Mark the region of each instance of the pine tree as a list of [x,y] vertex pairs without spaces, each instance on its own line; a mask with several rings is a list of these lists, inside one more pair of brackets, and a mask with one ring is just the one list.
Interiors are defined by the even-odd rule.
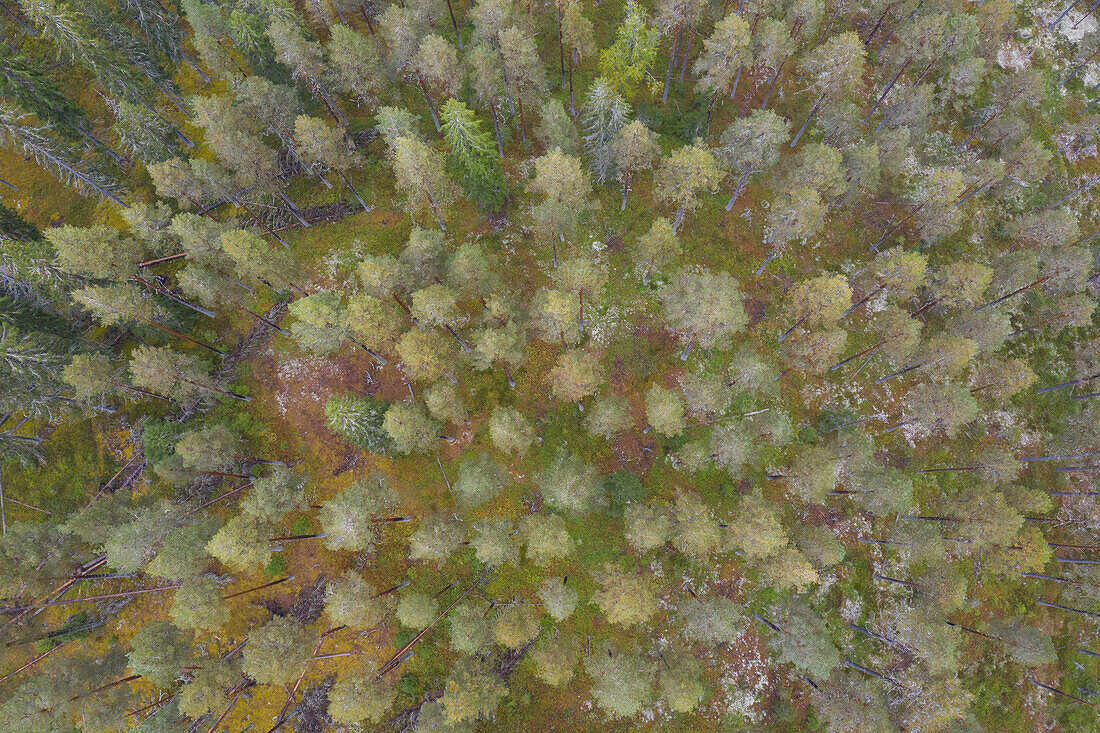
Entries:
[[506,195],[505,184],[498,156],[494,154],[492,140],[488,132],[484,131],[472,111],[464,103],[451,99],[444,104],[441,113],[444,136],[448,149],[448,160],[452,177],[457,180],[468,197],[483,211],[495,211],[502,206]]

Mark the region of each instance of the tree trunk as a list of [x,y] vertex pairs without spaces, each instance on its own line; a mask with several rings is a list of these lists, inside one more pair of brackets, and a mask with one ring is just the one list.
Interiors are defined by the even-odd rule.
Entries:
[[686,211],[686,204],[681,204],[677,211],[673,224],[673,228],[674,232],[678,231],[685,217]]
[[447,4],[453,29],[455,33],[457,43],[459,50],[463,50],[463,45],[461,39],[459,29],[456,20],[451,0],[447,0]]
[[886,86],[869,112],[860,124],[865,125],[883,101],[898,79],[912,60],[910,56]]
[[337,173],[348,189],[358,201],[366,213],[370,213],[371,209],[365,202],[342,170],[336,170]]
[[670,51],[669,61],[664,84],[664,88],[662,96],[662,104],[667,103],[667,100],[673,68],[678,57],[682,33],[682,24],[677,24],[676,36],[674,42],[673,47]]
[[498,154],[503,161],[503,146],[496,109],[495,103],[490,100],[488,103],[491,114],[491,118],[493,123],[495,137],[498,147]]
[[293,215],[303,227],[308,228],[312,225],[302,216],[300,210],[286,194],[281,191],[276,191],[275,195],[286,205]]
[[557,32],[559,44],[559,58],[561,77],[561,89],[564,91],[566,87],[566,81],[565,58],[564,45],[562,27],[562,11],[559,4],[556,11],[557,23]]
[[682,361],[686,361],[689,357],[692,350],[696,342],[695,336],[693,336],[686,347],[681,354],[680,359]]
[[726,212],[731,211],[734,204],[743,190],[752,172],[751,163],[743,172],[738,184],[725,208]]
[[975,312],[981,311],[990,306],[995,305],[1040,284],[1049,280],[1053,276],[1046,276],[1026,286],[1017,289],[999,298],[975,308]]
[[823,95],[812,108],[806,119],[791,142],[789,147],[794,148],[797,144],[802,135],[816,114],[824,97]]
[[576,116],[575,102],[574,93],[573,74],[575,59],[575,51],[571,52],[569,66],[569,83],[570,103],[571,115]]
[[769,84],[768,90],[762,104],[760,109],[762,110],[766,109],[769,100],[782,69],[787,59],[785,57],[777,67]]
[[686,70],[691,51],[692,44],[698,28],[698,23],[692,25],[692,29],[684,55],[682,60],[679,78],[679,82],[683,83]]
[[435,198],[431,191],[426,189],[425,192],[429,200],[432,211],[439,225],[443,231],[446,231],[446,227],[441,218],[441,215]]
[[623,195],[620,210],[625,212],[628,193],[630,188],[631,176],[629,169],[624,170],[623,181]]
[[224,357],[227,353],[210,345],[181,333],[160,325],[152,321],[138,318],[139,322],[155,328],[171,335],[199,346],[219,355]]
[[437,133],[441,133],[441,126],[432,100],[419,74],[417,74],[416,79],[425,99],[435,126]]
[[743,65],[739,66],[739,67],[733,83],[729,97],[731,101],[734,99],[738,86],[740,77],[742,73],[743,69]]
[[775,257],[777,257],[780,252],[780,248],[774,248],[768,255],[764,261],[758,269],[753,273],[758,276],[759,276]]
[[524,110],[521,97],[517,95],[516,99],[516,103],[518,107],[518,122],[521,135],[521,139],[522,143],[526,143],[525,125]]
[[196,312],[211,318],[217,317],[217,313],[191,303],[176,295],[170,291],[164,289],[139,276],[135,275],[130,279],[141,284],[159,294]]
[[709,135],[713,113],[719,95],[719,91],[715,89],[712,94],[712,98],[708,110],[705,136],[709,136]]

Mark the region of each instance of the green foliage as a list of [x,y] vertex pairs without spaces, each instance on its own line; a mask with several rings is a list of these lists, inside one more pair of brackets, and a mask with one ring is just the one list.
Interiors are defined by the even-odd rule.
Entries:
[[326,404],[325,409],[329,427],[342,437],[369,452],[383,454],[394,447],[390,438],[383,428],[384,417],[388,407],[388,402],[371,397],[355,397],[348,395],[334,397]]

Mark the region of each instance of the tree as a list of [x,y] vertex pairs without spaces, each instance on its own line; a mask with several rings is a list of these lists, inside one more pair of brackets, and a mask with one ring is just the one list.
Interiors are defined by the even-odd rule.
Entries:
[[534,427],[524,415],[514,408],[505,406],[498,406],[492,410],[489,422],[490,436],[495,446],[504,453],[515,454],[522,458],[527,452],[536,437],[536,432]]
[[271,525],[264,520],[253,515],[242,513],[227,522],[210,540],[206,546],[206,551],[228,567],[241,572],[253,571],[267,564],[271,557],[270,539],[272,530]]
[[425,382],[433,381],[443,376],[447,369],[453,362],[453,344],[444,337],[434,332],[414,328],[404,334],[396,344],[396,350],[401,359],[403,369],[413,381]]
[[800,63],[800,70],[809,78],[811,90],[819,102],[824,99],[834,101],[855,95],[861,87],[864,70],[864,44],[855,32],[845,32],[830,38],[804,57]]
[[300,157],[307,166],[315,166],[325,170],[329,169],[334,170],[361,206],[365,212],[369,213],[370,209],[346,175],[347,170],[363,165],[363,159],[354,148],[354,145],[344,132],[329,125],[319,118],[302,115],[296,118],[294,124],[294,140],[297,145]]
[[565,345],[577,344],[581,337],[580,320],[580,301],[565,291],[541,287],[536,293],[530,307],[531,325],[543,340],[549,342],[561,341]]
[[646,10],[635,0],[627,0],[623,20],[616,30],[614,43],[600,51],[599,66],[599,76],[607,81],[615,92],[628,99],[634,97],[638,86],[649,74],[649,70],[655,60],[659,38],[658,30],[649,27]]
[[146,573],[152,576],[167,579],[182,579],[194,577],[203,567],[209,564],[210,557],[204,548],[221,524],[218,519],[209,518],[179,526],[166,528],[167,533],[155,556],[144,569]]
[[786,338],[781,347],[780,356],[789,368],[810,374],[822,374],[839,359],[847,340],[847,332],[837,327],[819,331],[812,331],[798,327]]
[[179,712],[189,717],[199,718],[222,709],[229,689],[239,680],[240,670],[237,665],[227,664],[210,664],[196,671],[191,680],[179,690]]
[[328,713],[335,723],[351,725],[365,721],[373,723],[380,723],[396,697],[397,691],[391,680],[378,678],[373,671],[362,665],[353,670],[341,673],[339,677],[328,693]]
[[490,717],[507,693],[507,686],[493,671],[487,661],[469,657],[461,657],[455,664],[444,686],[443,696],[440,701],[447,724],[453,725],[467,721],[474,721]]
[[382,624],[385,617],[385,609],[382,599],[378,598],[376,588],[363,579],[358,573],[347,571],[337,580],[329,585],[325,594],[325,609],[333,626],[347,626],[355,630],[366,631]]
[[673,276],[660,292],[665,318],[669,327],[685,345],[685,354],[689,354],[692,347],[696,344],[705,349],[722,348],[727,344],[730,336],[744,328],[748,320],[743,307],[743,299],[736,280],[727,274],[715,274],[708,271],[694,272],[684,270]]
[[813,706],[830,733],[847,733],[854,730],[863,733],[888,733],[895,729],[887,711],[886,702],[881,693],[864,679],[843,671],[834,671],[826,684],[818,684],[812,691]]
[[597,468],[571,455],[563,453],[543,471],[536,476],[535,480],[543,497],[549,505],[556,509],[580,516],[587,514],[603,503],[603,499],[599,472]]
[[923,383],[909,391],[907,395],[904,416],[907,424],[919,436],[942,434],[949,438],[954,436],[958,429],[975,418],[978,413],[977,405],[974,397],[969,390],[959,384],[950,384],[938,385],[930,383]]
[[519,559],[519,549],[511,540],[512,528],[512,522],[505,518],[497,520],[486,520],[475,523],[474,528],[474,536],[470,543],[474,549],[477,560],[484,564],[495,567],[507,562],[517,563]]
[[627,196],[637,172],[651,168],[660,152],[656,134],[639,121],[635,120],[621,128],[614,143],[613,150],[620,179],[623,183],[623,196],[621,210],[625,211]]
[[583,170],[579,158],[554,150],[535,160],[535,177],[528,185],[529,192],[538,197],[545,197],[530,210],[536,226],[547,238],[557,237],[561,241],[573,236],[582,217],[593,207],[591,183],[588,176]]
[[173,604],[169,611],[169,616],[173,623],[181,628],[207,632],[217,631],[231,620],[230,609],[222,601],[224,591],[214,578],[207,576],[188,578],[176,592]]
[[579,139],[576,127],[561,101],[552,97],[546,100],[540,108],[540,122],[536,130],[536,136],[547,151],[558,149],[569,155],[578,155]]
[[584,421],[586,428],[591,435],[598,436],[612,437],[629,430],[633,425],[629,404],[625,397],[618,395],[609,395],[597,400],[593,408],[587,413]]
[[918,182],[914,193],[915,199],[923,204],[921,210],[913,216],[917,231],[925,242],[934,243],[954,233],[961,226],[963,210],[954,204],[966,193],[961,171],[941,168],[932,168],[926,173],[924,178]]
[[793,539],[798,549],[814,564],[815,568],[821,569],[833,567],[842,561],[845,555],[845,549],[843,544],[828,527],[802,526],[794,528]]
[[472,111],[464,103],[454,100],[448,100],[443,107],[441,115],[445,141],[448,148],[448,160],[453,178],[458,181],[466,194],[482,211],[496,211],[503,205],[506,193],[499,155],[494,154],[492,140]]
[[793,600],[780,607],[778,615],[773,617],[780,630],[771,638],[780,663],[791,663],[796,669],[818,680],[827,680],[832,672],[841,665],[841,654],[832,642],[827,628],[820,616],[803,601]]
[[536,100],[545,93],[546,82],[536,43],[532,36],[518,27],[513,26],[503,29],[498,35],[499,51],[502,69],[508,86],[514,91],[515,100],[519,113],[519,126],[522,140],[526,143],[526,137],[523,99]]
[[288,308],[295,319],[290,326],[292,337],[303,349],[318,355],[324,356],[336,351],[349,336],[349,328],[345,311],[340,294],[331,292],[323,292],[296,299]]
[[85,228],[66,225],[46,230],[45,237],[56,251],[58,266],[65,272],[77,275],[120,282],[127,280],[136,273],[138,263],[144,258],[145,250],[138,240],[124,236],[115,228],[101,225]]
[[710,645],[727,644],[733,643],[740,633],[739,629],[742,619],[741,613],[736,604],[723,596],[703,599],[693,598],[684,601],[676,608],[683,622],[679,632],[686,640]]
[[324,60],[324,52],[321,45],[314,39],[307,36],[296,17],[290,17],[273,19],[267,27],[266,32],[279,62],[291,69],[295,78],[301,80],[310,92],[342,126],[347,126],[348,122],[339,109],[331,92],[327,87],[326,80],[330,72]]
[[567,0],[561,13],[560,25],[561,41],[563,47],[568,49],[568,71],[570,98],[570,111],[576,115],[573,79],[574,67],[580,59],[588,57],[595,53],[596,49],[594,38],[594,27],[591,21],[584,17],[579,0]]
[[419,403],[408,401],[392,403],[384,414],[382,429],[389,437],[395,450],[401,453],[430,452],[436,446],[441,426],[424,412]]
[[234,263],[236,277],[245,283],[257,285],[262,284],[278,289],[292,288],[302,293],[302,289],[296,286],[290,278],[295,267],[292,255],[285,249],[274,249],[258,235],[249,231],[237,229],[226,231],[219,240],[224,251]]
[[679,229],[688,211],[693,211],[701,205],[700,193],[714,191],[722,179],[714,155],[701,140],[697,140],[694,144],[679,148],[663,158],[655,175],[655,198],[659,202],[676,206],[676,212],[673,224],[674,231]]
[[768,557],[761,564],[760,569],[771,585],[782,591],[794,588],[797,592],[803,592],[807,586],[818,583],[820,577],[816,570],[802,554],[796,548],[788,546]]
[[534,639],[540,631],[540,620],[541,612],[529,604],[518,603],[507,606],[497,618],[494,624],[493,633],[496,642],[509,649],[518,649]]
[[540,567],[546,567],[553,560],[566,558],[574,552],[574,543],[566,528],[564,520],[556,514],[530,514],[520,518],[519,531],[524,543],[527,558]]
[[808,446],[796,454],[786,475],[790,485],[796,495],[803,501],[814,504],[824,505],[829,494],[835,488],[837,481],[837,464],[831,452],[823,447],[815,446]]
[[414,215],[428,207],[442,230],[447,230],[442,218],[454,195],[454,186],[446,172],[446,168],[442,155],[420,140],[412,137],[404,136],[396,139],[392,156],[390,161],[394,171],[397,185],[406,196],[410,214]]
[[679,551],[692,557],[703,559],[715,548],[719,540],[719,527],[709,507],[694,492],[681,492],[676,495],[672,509],[673,528],[672,535],[673,544]]
[[171,686],[182,677],[185,669],[193,663],[194,657],[192,649],[193,639],[190,633],[181,633],[175,626],[165,621],[156,621],[143,627],[130,642],[131,649],[128,655],[129,665],[134,673],[147,679],[158,687],[166,688]]
[[588,350],[576,349],[563,353],[548,375],[552,394],[559,399],[580,403],[584,397],[595,394],[603,379],[602,371],[597,354]]
[[643,279],[648,285],[648,278],[651,272],[662,269],[673,262],[681,253],[681,247],[675,231],[670,220],[664,217],[657,217],[653,222],[649,231],[636,240],[633,250],[635,265],[643,271]]
[[283,467],[276,467],[269,475],[254,480],[248,495],[241,504],[242,511],[273,522],[277,522],[290,512],[308,510],[309,504],[306,494],[307,477],[294,470]]
[[535,667],[536,676],[544,682],[554,687],[559,687],[567,683],[573,678],[575,669],[580,655],[575,642],[567,637],[560,637],[556,638],[544,636],[529,650],[528,655]]
[[626,571],[609,564],[593,575],[600,588],[592,594],[591,603],[599,608],[609,623],[624,627],[635,626],[646,622],[652,618],[657,611],[658,604],[653,583],[646,575],[630,571]]
[[411,69],[425,97],[438,133],[442,130],[436,111],[439,99],[445,96],[454,97],[460,89],[462,82],[456,50],[446,39],[434,34],[428,34],[421,39],[417,51],[411,59]]
[[317,633],[303,626],[291,616],[274,618],[249,633],[243,653],[243,671],[260,684],[283,684],[293,682],[311,661],[318,638]]
[[616,173],[618,161],[616,146],[630,114],[630,107],[604,79],[598,79],[589,91],[584,104],[583,131],[584,150],[596,179],[604,183]]
[[649,424],[658,432],[669,437],[673,437],[682,433],[685,427],[684,410],[684,402],[681,396],[673,391],[654,383],[650,387],[646,394],[646,418]]
[[326,548],[330,550],[373,551],[376,531],[373,518],[383,507],[386,501],[384,490],[384,481],[379,477],[354,483],[337,496],[324,502],[318,514]]
[[794,319],[797,325],[807,329],[832,326],[838,322],[851,304],[852,292],[844,275],[822,275],[802,282],[792,289],[788,303],[789,316]]
[[125,204],[120,197],[124,195],[124,189],[119,182],[92,169],[79,159],[68,154],[64,144],[48,135],[48,127],[34,124],[30,115],[12,104],[0,102],[0,144],[32,157],[41,165],[67,185],[72,185],[82,193],[94,193],[126,208]]
[[759,494],[748,494],[741,498],[735,520],[730,525],[727,530],[727,543],[733,548],[740,550],[749,561],[758,560],[773,555],[786,545],[786,535],[775,511]]
[[595,651],[585,661],[585,669],[592,682],[592,694],[597,704],[612,718],[630,717],[639,712],[649,699],[654,671],[651,662],[642,656],[609,645]]
[[662,698],[672,711],[679,713],[689,713],[702,703],[706,695],[706,688],[702,680],[704,669],[703,663],[688,654],[678,653],[671,656],[660,669],[658,673],[658,685]]
[[491,637],[491,625],[486,613],[485,604],[472,601],[467,601],[458,605],[448,616],[450,630],[449,635],[452,648],[463,654],[480,654],[488,647]]
[[630,545],[639,552],[644,553],[661,546],[670,538],[672,530],[672,521],[667,512],[662,509],[646,506],[642,504],[631,504],[624,510],[624,520],[626,525],[625,536]]
[[227,427],[221,424],[183,433],[176,445],[175,452],[181,458],[183,467],[194,469],[219,470],[228,470],[239,462],[239,436]]
[[990,633],[1003,642],[1007,651],[1018,663],[1030,667],[1042,666],[1057,661],[1057,656],[1053,643],[1048,635],[1017,617],[1007,619],[994,625]]
[[750,115],[732,121],[723,132],[715,151],[718,162],[724,168],[734,172],[739,172],[741,176],[726,207],[729,212],[753,173],[764,173],[772,169],[779,160],[781,148],[789,136],[789,122],[771,110],[754,110]]
[[377,105],[379,94],[383,91],[385,82],[382,76],[389,73],[382,60],[378,48],[378,44],[349,26],[337,24],[330,27],[330,35],[326,47],[328,65],[332,72],[332,80],[336,90],[357,97],[360,102],[369,106]]
[[913,500],[913,483],[910,477],[898,469],[891,467],[869,467],[860,470],[848,477],[848,484],[854,501],[868,511],[877,516],[887,516],[909,510]]
[[772,247],[772,252],[758,272],[791,241],[797,239],[807,239],[816,234],[823,222],[826,211],[826,207],[818,192],[808,187],[800,186],[784,193],[778,201],[774,201],[766,217],[765,241]]
[[456,385],[447,379],[442,379],[424,391],[424,399],[428,410],[434,418],[443,422],[458,423],[466,421],[469,414]]
[[166,347],[140,346],[130,353],[130,374],[134,384],[152,392],[186,403],[211,394],[230,394],[216,385],[211,378],[206,364],[193,354],[175,351]]
[[932,296],[935,302],[944,308],[954,308],[968,306],[972,307],[981,303],[984,293],[992,281],[993,270],[987,266],[971,262],[958,261],[950,264],[937,274],[931,286]]
[[551,577],[544,581],[538,592],[538,597],[543,603],[547,613],[556,621],[560,623],[572,615],[578,604],[579,596],[576,590],[567,584],[567,578],[557,577]]
[[397,618],[401,625],[413,630],[422,630],[432,623],[438,615],[438,602],[430,596],[421,592],[409,592],[401,597],[398,603],[396,612]]
[[420,525],[410,538],[409,549],[410,557],[415,560],[429,560],[437,562],[445,562],[465,540],[466,532],[463,526],[459,521],[441,514],[425,516]]
[[326,403],[325,411],[329,428],[349,441],[370,452],[383,454],[392,447],[389,436],[383,429],[384,414],[388,408],[388,402],[370,397],[335,396]]
[[729,92],[731,97],[734,85],[739,78],[744,66],[751,64],[750,27],[737,12],[731,11],[716,23],[711,36],[704,40],[704,49],[693,66],[693,73],[700,79],[698,86],[711,93],[711,101],[708,111],[707,127],[709,131],[710,122],[717,99]]

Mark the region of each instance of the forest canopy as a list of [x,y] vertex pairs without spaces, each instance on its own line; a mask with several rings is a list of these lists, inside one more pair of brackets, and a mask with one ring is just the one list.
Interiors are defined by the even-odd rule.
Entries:
[[722,0],[0,0],[0,731],[14,733],[621,731],[792,731],[940,733],[1098,729],[1100,659],[1100,350],[1097,239],[1100,229],[1100,24],[1097,3],[994,0]]

